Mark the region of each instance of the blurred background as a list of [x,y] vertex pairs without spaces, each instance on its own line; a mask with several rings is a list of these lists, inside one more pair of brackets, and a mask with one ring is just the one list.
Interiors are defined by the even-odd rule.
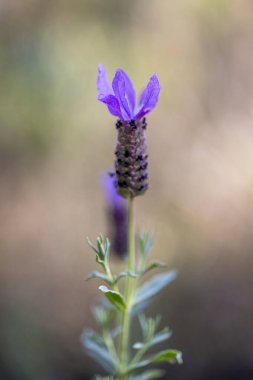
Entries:
[[[94,240],[99,231],[106,234],[108,230],[105,199],[101,185],[101,175],[112,168],[116,135],[113,117],[108,114],[105,106],[96,100],[96,80],[98,63],[105,63],[111,80],[116,68],[121,67],[129,73],[139,92],[154,71],[163,85],[158,107],[148,118],[148,137],[150,165],[150,189],[144,197],[138,199],[138,227],[154,229],[155,241],[153,257],[159,258],[179,271],[178,279],[154,303],[150,315],[161,313],[163,325],[170,325],[174,333],[170,345],[184,352],[183,366],[166,367],[167,373],[164,379],[185,380],[253,380],[253,305],[252,301],[253,273],[253,6],[252,0],[186,0],[178,1],[130,0],[126,1],[110,0],[0,0],[0,182],[0,380],[84,380],[101,371],[86,355],[79,338],[84,326],[94,326],[89,306],[96,300],[99,283],[95,280],[87,283],[83,280],[89,271],[95,269],[95,260],[85,241],[86,235]],[[114,268],[119,268],[119,260],[114,257]]]

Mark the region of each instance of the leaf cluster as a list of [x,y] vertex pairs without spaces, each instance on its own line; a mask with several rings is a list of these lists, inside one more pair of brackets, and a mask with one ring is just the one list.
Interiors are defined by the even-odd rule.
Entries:
[[97,237],[96,246],[88,240],[90,246],[96,255],[96,262],[100,265],[102,272],[94,271],[89,274],[87,279],[96,278],[102,280],[105,284],[99,286],[99,290],[105,297],[103,301],[93,307],[93,313],[101,329],[101,335],[92,330],[85,331],[81,336],[81,340],[88,352],[104,369],[110,375],[106,377],[96,376],[95,380],[117,380],[117,375],[121,370],[121,359],[119,356],[119,352],[121,329],[121,321],[123,314],[130,309],[123,291],[119,291],[119,280],[132,277],[135,284],[135,289],[131,302],[131,312],[132,318],[138,315],[142,339],[132,344],[132,352],[129,358],[129,362],[125,374],[129,380],[137,380],[156,379],[162,377],[163,371],[156,369],[150,369],[150,366],[165,362],[172,364],[177,363],[182,363],[182,357],[181,352],[174,349],[169,349],[161,351],[157,353],[149,353],[159,344],[169,339],[171,335],[171,331],[168,327],[158,330],[160,318],[147,318],[142,312],[147,306],[152,298],[173,281],[176,277],[176,272],[173,270],[161,273],[154,276],[147,280],[143,281],[143,277],[149,272],[165,266],[161,261],[153,261],[149,262],[148,258],[153,245],[153,235],[146,231],[139,235],[139,259],[136,265],[133,273],[126,271],[116,274],[112,274],[109,261],[110,248],[110,244],[109,240],[101,235]]

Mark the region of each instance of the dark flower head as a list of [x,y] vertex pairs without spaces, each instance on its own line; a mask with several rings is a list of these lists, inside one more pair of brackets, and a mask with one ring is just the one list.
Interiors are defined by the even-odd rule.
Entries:
[[98,72],[99,72],[97,80],[98,99],[107,105],[109,112],[113,115],[118,117],[124,121],[136,120],[143,117],[155,108],[157,103],[160,91],[160,85],[156,74],[152,75],[147,85],[143,90],[140,96],[138,109],[136,111],[136,96],[134,88],[130,79],[126,73],[121,69],[117,69],[112,82],[112,88],[107,78],[106,69],[104,65],[99,65]]

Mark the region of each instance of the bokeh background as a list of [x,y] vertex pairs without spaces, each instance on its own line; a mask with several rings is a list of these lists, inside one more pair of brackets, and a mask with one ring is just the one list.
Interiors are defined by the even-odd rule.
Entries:
[[[84,326],[94,326],[90,309],[98,294],[96,280],[85,284],[85,275],[95,267],[94,257],[84,240],[87,235],[93,240],[99,232],[108,232],[105,200],[101,184],[101,174],[111,168],[116,137],[114,121],[103,104],[97,102],[95,85],[98,63],[105,63],[111,78],[116,68],[121,67],[129,73],[139,91],[144,86],[152,73],[156,72],[163,86],[158,107],[148,118],[148,135],[150,166],[150,190],[138,202],[138,225],[155,231],[155,247],[152,255],[167,262],[168,266],[177,268],[180,277],[155,302],[149,314],[162,313],[164,325],[169,324],[174,332],[170,345],[184,351],[183,366],[167,367],[165,379],[184,380],[253,380],[253,307],[252,300],[253,278],[253,6],[252,0],[183,0],[179,1],[127,0],[1,0],[0,5],[0,221],[0,380],[86,380],[100,370],[86,355],[80,343],[79,336]],[[114,265],[117,269],[120,263],[115,257]]]

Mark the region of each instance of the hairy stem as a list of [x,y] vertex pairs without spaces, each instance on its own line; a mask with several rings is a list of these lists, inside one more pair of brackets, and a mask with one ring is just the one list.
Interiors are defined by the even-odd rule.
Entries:
[[[121,370],[119,376],[119,380],[127,380],[127,376],[126,372],[128,365],[129,357],[129,335],[131,319],[132,306],[134,287],[134,279],[130,276],[128,276],[127,279],[125,297],[126,305],[126,309],[123,313],[122,328],[122,332],[120,346]],[[134,216],[134,199],[129,197],[129,204],[128,227],[128,272],[134,272],[135,268],[135,239]]]

